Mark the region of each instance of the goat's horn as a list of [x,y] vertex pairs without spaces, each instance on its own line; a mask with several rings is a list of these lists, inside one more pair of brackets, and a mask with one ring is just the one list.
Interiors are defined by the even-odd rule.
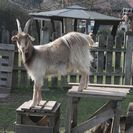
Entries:
[[29,19],[26,23],[24,28],[24,32],[27,33],[28,33],[29,26],[31,21],[31,19]]
[[18,29],[18,33],[22,32],[22,31],[20,23],[18,19],[16,19]]

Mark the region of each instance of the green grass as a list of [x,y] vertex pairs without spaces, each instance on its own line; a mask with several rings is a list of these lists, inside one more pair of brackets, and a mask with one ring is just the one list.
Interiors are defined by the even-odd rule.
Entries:
[[[30,100],[32,97],[32,89],[16,89],[15,91],[14,89],[9,98],[2,102],[0,102],[0,133],[4,131],[4,130],[9,132],[7,133],[13,133],[13,123],[15,122],[16,116],[16,111],[15,113],[16,108],[20,106],[23,102]],[[85,120],[95,111],[107,101],[103,100],[87,98],[83,98],[80,102],[78,108],[78,122],[81,122]],[[63,129],[65,125],[66,111],[66,98],[67,89],[51,89],[48,91],[43,92],[43,99],[48,100],[55,100],[61,103],[61,119],[60,126],[63,133]],[[128,105],[129,102],[133,101],[133,95],[131,94],[127,96],[127,99],[125,99],[122,105],[123,113],[124,114],[126,114],[127,109]]]

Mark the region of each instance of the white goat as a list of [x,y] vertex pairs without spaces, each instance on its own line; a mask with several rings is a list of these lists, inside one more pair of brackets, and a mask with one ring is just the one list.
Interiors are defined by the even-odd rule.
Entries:
[[27,70],[29,75],[34,82],[34,88],[33,97],[32,101],[31,106],[35,106],[39,104],[42,99],[41,94],[41,85],[42,87],[44,77],[49,74],[59,74],[64,75],[73,70],[79,70],[81,73],[81,79],[78,91],[82,91],[82,89],[86,88],[88,83],[88,75],[90,71],[91,61],[92,63],[93,58],[91,54],[89,49],[92,44],[93,46],[93,41],[89,35],[86,35],[81,33],[75,32],[71,32],[59,38],[54,41],[44,45],[33,46],[31,41],[34,41],[34,38],[28,34],[28,29],[30,22],[30,20],[28,20],[25,26],[24,31],[22,31],[19,20],[17,20],[18,34],[12,37],[12,41],[16,41],[18,49],[21,52],[24,65]]

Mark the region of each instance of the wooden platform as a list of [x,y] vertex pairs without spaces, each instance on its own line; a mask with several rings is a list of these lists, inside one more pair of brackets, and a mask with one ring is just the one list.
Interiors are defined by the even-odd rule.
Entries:
[[37,106],[30,108],[30,105],[31,101],[25,101],[18,109],[17,107],[16,114],[16,122],[15,129],[16,133],[45,133],[43,132],[50,133],[58,133],[59,131],[60,113],[60,103],[58,103],[55,101],[41,101],[41,103]]
[[[119,132],[119,128],[121,109],[121,103],[126,97],[129,92],[130,89],[128,87],[116,86],[113,87],[108,85],[92,85],[92,84],[87,86],[89,87],[81,92],[78,91],[78,86],[72,86],[72,88],[68,91],[67,96],[68,94],[67,112],[66,127],[66,132],[69,133],[83,133],[88,130],[106,121],[111,118],[112,120],[113,118],[113,125],[112,123],[111,133],[117,133]],[[92,115],[89,119],[78,125],[77,124],[77,116],[78,112],[77,107],[80,100],[80,99],[84,97],[87,97],[99,99],[107,99],[107,103],[105,104]]]
[[127,93],[129,93],[129,89],[121,88],[112,87],[100,86],[102,87],[96,86],[88,86],[88,88],[83,90],[84,91],[80,92],[78,90],[78,86],[74,86],[68,91],[68,95],[78,97],[93,97],[105,99],[116,100],[114,99],[119,100],[123,100],[121,99],[126,98]]
[[29,101],[27,101],[22,104],[16,111],[19,112],[25,112],[34,113],[38,113],[36,112],[43,114],[41,113],[54,112],[54,108],[57,104],[57,102],[55,101],[41,101],[39,105],[31,108],[30,106],[31,102],[31,100]]

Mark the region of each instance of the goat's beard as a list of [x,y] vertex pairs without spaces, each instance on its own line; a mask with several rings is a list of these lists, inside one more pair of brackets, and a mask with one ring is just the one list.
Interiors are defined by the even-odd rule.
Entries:
[[33,46],[29,47],[23,52],[22,53],[22,59],[24,64],[29,65],[31,62],[35,52],[33,51],[35,51],[33,47],[31,47]]

